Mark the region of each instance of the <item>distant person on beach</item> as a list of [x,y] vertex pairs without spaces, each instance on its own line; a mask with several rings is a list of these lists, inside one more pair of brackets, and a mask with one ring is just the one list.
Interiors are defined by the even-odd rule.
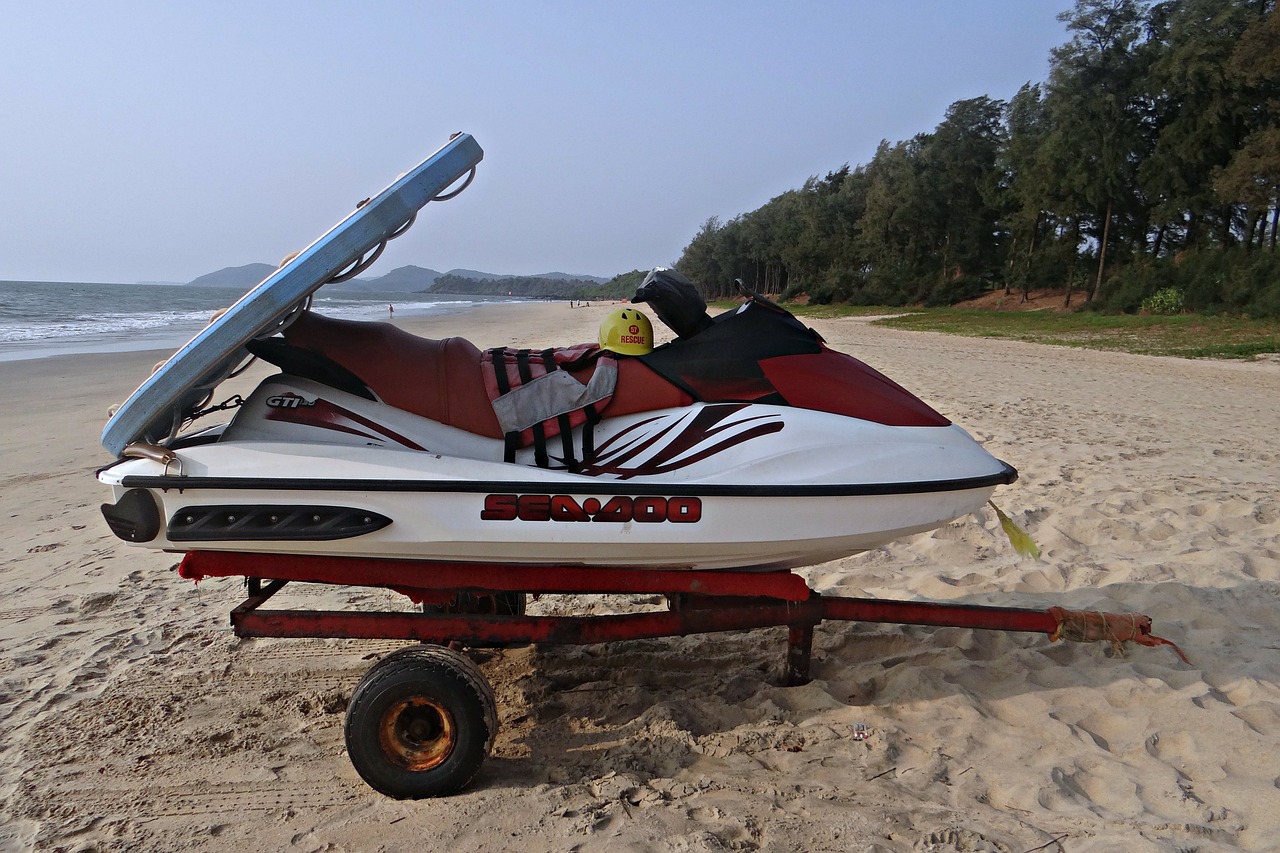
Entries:
[[389,317],[393,318],[394,314],[394,308],[392,304],[388,304],[389,313]]

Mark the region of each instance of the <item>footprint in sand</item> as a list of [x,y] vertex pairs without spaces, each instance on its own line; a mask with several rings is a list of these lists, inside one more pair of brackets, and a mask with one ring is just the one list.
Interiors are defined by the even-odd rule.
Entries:
[[86,595],[80,597],[77,608],[81,614],[89,614],[98,612],[106,609],[113,604],[114,604],[118,596],[116,593],[94,593]]
[[62,547],[65,543],[52,543],[50,544],[36,546],[27,550],[28,554],[44,553]]

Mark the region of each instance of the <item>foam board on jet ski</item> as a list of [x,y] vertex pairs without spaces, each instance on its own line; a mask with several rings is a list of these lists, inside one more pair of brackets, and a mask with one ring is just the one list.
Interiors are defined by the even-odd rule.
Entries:
[[111,454],[119,455],[126,445],[148,436],[166,435],[176,414],[194,404],[231,371],[244,355],[244,345],[282,320],[294,306],[401,226],[419,209],[475,166],[483,158],[483,150],[469,134],[459,134],[436,152],[356,210],[244,296],[173,355],[131,395],[104,427],[101,443]]

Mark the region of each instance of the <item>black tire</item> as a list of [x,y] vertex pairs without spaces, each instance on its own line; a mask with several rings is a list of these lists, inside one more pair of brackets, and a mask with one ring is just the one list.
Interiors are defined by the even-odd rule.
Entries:
[[494,692],[477,666],[465,656],[442,647],[423,645],[396,651],[370,669],[355,688],[346,714],[345,739],[350,760],[361,777],[374,789],[396,799],[415,799],[447,795],[462,789],[473,779],[488,755],[498,728]]

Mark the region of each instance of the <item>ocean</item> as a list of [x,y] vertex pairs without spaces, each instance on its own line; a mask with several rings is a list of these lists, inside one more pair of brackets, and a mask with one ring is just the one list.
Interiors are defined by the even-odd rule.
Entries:
[[[245,292],[239,289],[165,285],[0,281],[0,362],[71,354],[178,348],[207,324],[214,312],[235,303]],[[327,286],[316,292],[312,307],[325,315],[347,319],[384,320],[389,316],[388,305],[394,305],[396,317],[436,315],[464,311],[484,302],[504,302],[512,300],[474,296],[440,295],[398,292],[382,293]]]

